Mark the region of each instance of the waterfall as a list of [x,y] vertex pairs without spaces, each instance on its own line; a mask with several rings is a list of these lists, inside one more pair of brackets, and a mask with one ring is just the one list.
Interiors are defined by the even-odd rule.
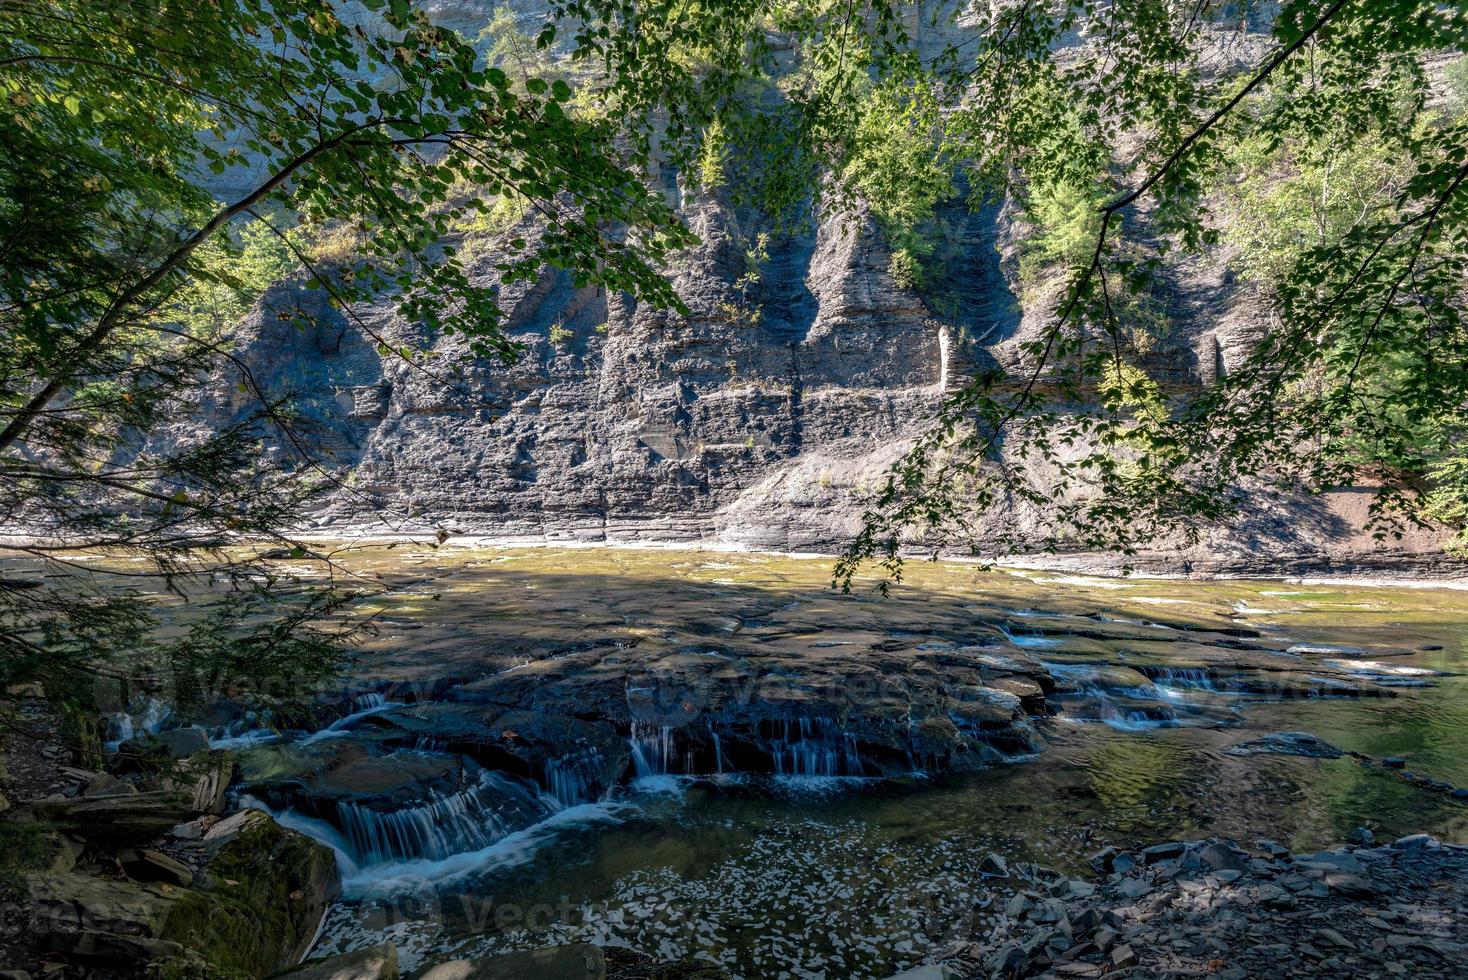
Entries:
[[1216,691],[1214,678],[1206,668],[1173,668],[1142,665],[1134,668],[1151,679],[1154,683],[1170,687],[1195,689],[1207,691]]
[[[1061,685],[1059,696],[1086,699],[1093,705],[1090,712],[1083,711],[1071,716],[1079,719],[1100,721],[1114,728],[1126,731],[1136,731],[1177,723],[1177,717],[1173,707],[1154,684],[1144,678],[1145,687],[1113,685],[1109,689],[1101,683],[1094,668],[1081,664],[1047,663],[1046,667]],[[1140,706],[1127,706],[1128,701],[1140,702]]]
[[671,774],[670,766],[673,759],[674,749],[671,727],[666,725],[655,728],[646,722],[632,721],[629,745],[637,778]]
[[359,864],[373,864],[393,860],[418,858],[441,859],[456,853],[482,849],[558,810],[560,806],[525,784],[493,772],[481,771],[475,784],[454,793],[384,812],[348,800],[337,803],[338,822]]
[[1029,649],[1042,649],[1051,648],[1061,645],[1062,641],[1056,638],[1037,633],[1015,633],[1007,627],[1002,624],[998,627],[1009,643],[1017,647]]
[[596,746],[582,751],[547,760],[544,769],[544,782],[547,790],[560,804],[567,807],[590,802],[600,795],[601,785],[600,773],[603,762],[601,751]]
[[401,702],[387,700],[381,694],[371,693],[355,698],[353,704],[357,710],[337,720],[302,740],[301,744],[308,744],[338,735],[363,719],[402,706]]
[[784,736],[771,742],[771,755],[774,774],[784,776],[831,777],[864,775],[865,769],[854,734],[838,729],[833,719],[803,717],[797,720],[797,736],[792,738],[788,719],[784,724]]
[[147,698],[139,711],[135,703],[130,711],[116,713],[106,716],[108,727],[103,747],[109,752],[117,751],[122,743],[143,734],[157,734],[168,720],[172,712],[167,703],[155,698]]
[[708,726],[715,753],[716,774],[722,775],[724,772],[724,762],[721,743],[719,735],[711,722]]

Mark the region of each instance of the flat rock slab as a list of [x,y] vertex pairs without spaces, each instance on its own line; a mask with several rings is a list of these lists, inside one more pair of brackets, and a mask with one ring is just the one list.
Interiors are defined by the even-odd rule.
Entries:
[[1308,732],[1284,732],[1274,733],[1239,743],[1225,750],[1229,754],[1239,756],[1266,754],[1277,754],[1329,759],[1339,758],[1345,754],[1340,748]]
[[486,959],[453,961],[432,967],[419,975],[417,980],[604,980],[607,974],[605,958],[600,948],[590,944],[576,944],[507,954]]
[[400,977],[396,945],[387,943],[334,956],[310,960],[275,976],[294,980],[396,980]]

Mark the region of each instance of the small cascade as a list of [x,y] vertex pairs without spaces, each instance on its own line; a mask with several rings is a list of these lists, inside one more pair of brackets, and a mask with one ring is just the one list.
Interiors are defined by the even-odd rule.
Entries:
[[544,784],[549,793],[563,806],[568,807],[591,802],[600,796],[603,759],[600,749],[594,747],[547,761],[544,768]]
[[1046,667],[1057,681],[1059,696],[1069,702],[1066,714],[1081,720],[1099,721],[1123,731],[1136,731],[1177,723],[1177,717],[1172,705],[1149,679],[1136,672],[1141,685],[1107,684],[1102,679],[1104,669],[1081,664],[1046,663]]
[[280,740],[283,735],[272,726],[274,714],[270,709],[261,711],[249,710],[230,723],[211,729],[208,734],[211,749],[246,749]]
[[376,692],[359,696],[353,700],[353,706],[356,710],[303,739],[301,744],[308,744],[328,738],[334,737],[349,729],[358,722],[368,717],[402,706],[402,702],[390,701]]
[[109,752],[117,751],[122,743],[144,734],[156,735],[170,719],[172,709],[164,702],[155,698],[146,698],[139,707],[135,702],[128,712],[119,712],[106,716],[107,726],[104,748]]
[[114,752],[118,750],[122,743],[134,738],[135,730],[131,716],[125,713],[118,713],[106,716],[107,729],[104,741],[104,748],[109,752]]
[[1014,646],[1024,649],[1044,649],[1051,648],[1061,645],[1062,640],[1049,636],[1036,633],[1016,633],[1001,624],[1000,629],[1008,642]]
[[636,774],[640,778],[672,774],[672,764],[674,756],[674,745],[671,727],[664,725],[655,727],[645,722],[632,721],[629,744]]
[[485,848],[559,810],[559,805],[525,784],[498,773],[483,771],[474,785],[445,796],[388,811],[381,811],[346,800],[337,804],[338,823],[351,847],[351,856],[360,866],[404,859],[441,859],[453,854]]
[[1175,668],[1144,665],[1134,665],[1134,669],[1148,677],[1156,685],[1162,685],[1172,688],[1181,688],[1214,692],[1218,690],[1213,676],[1206,668]]
[[723,775],[725,771],[723,752],[719,734],[715,727],[710,723],[708,727],[714,750],[715,756],[716,774]]
[[281,739],[281,733],[268,728],[248,728],[232,734],[209,735],[210,749],[222,749],[245,750],[258,746],[275,742]]
[[782,776],[820,777],[861,776],[866,772],[855,736],[839,728],[833,719],[803,717],[797,720],[794,734],[787,719],[783,724],[783,736],[772,740],[770,751],[774,774]]

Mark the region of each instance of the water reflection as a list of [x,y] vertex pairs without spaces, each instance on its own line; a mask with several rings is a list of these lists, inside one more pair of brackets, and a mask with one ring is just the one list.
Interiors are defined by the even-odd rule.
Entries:
[[[1211,833],[1247,841],[1266,836],[1298,849],[1326,845],[1364,824],[1390,835],[1422,830],[1468,841],[1468,808],[1358,760],[1228,755],[1228,746],[1267,732],[1303,730],[1371,758],[1401,754],[1421,773],[1468,787],[1468,704],[1462,624],[1468,621],[1468,596],[1453,591],[1239,582],[1201,583],[987,572],[963,565],[916,565],[893,600],[833,596],[826,588],[828,563],[764,556],[602,551],[445,551],[428,555],[368,551],[350,561],[403,587],[375,604],[390,620],[413,625],[411,645],[389,631],[363,658],[362,677],[382,681],[508,670],[561,655],[573,642],[719,664],[758,655],[861,658],[868,650],[939,651],[973,645],[1039,659],[1076,682],[1056,692],[1062,715],[1038,723],[1048,747],[1025,761],[973,773],[871,780],[841,778],[859,767],[836,738],[789,737],[788,775],[735,775],[715,728],[703,768],[714,778],[679,778],[663,729],[638,730],[632,748],[644,780],[612,791],[618,821],[551,827],[514,861],[484,866],[426,894],[386,882],[374,897],[337,909],[327,929],[327,949],[393,937],[408,961],[583,939],[635,948],[651,956],[715,960],[740,976],[883,976],[916,962],[958,924],[977,931],[1004,888],[979,868],[988,852],[1083,873],[1087,856],[1100,848]],[[1390,677],[1421,679],[1422,688],[1375,683]],[[1357,692],[1362,684],[1378,697],[1321,696]]]

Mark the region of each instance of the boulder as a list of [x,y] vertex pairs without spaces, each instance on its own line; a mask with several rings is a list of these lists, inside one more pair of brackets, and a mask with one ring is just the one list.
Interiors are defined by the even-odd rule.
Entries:
[[583,943],[507,954],[484,959],[452,961],[432,967],[419,975],[418,980],[604,980],[606,973],[605,957],[600,947]]
[[295,980],[396,980],[400,976],[396,946],[392,942],[334,956],[312,959],[277,975]]
[[262,976],[293,965],[307,952],[329,903],[339,894],[340,882],[333,851],[302,835],[282,827],[262,811],[246,810],[214,825],[203,839],[207,859],[194,893],[171,915],[167,937],[199,951],[211,966],[221,971],[235,971]]
[[153,742],[165,750],[174,759],[184,759],[209,748],[209,739],[205,729],[196,725],[161,732],[154,736]]
[[314,939],[320,920],[340,887],[333,852],[280,825],[259,811],[248,811],[218,825],[205,842],[207,862],[194,889],[176,883],[192,877],[185,866],[157,852],[133,851],[120,857],[128,872],[167,880],[139,881],[112,880],[66,871],[33,871],[22,880],[42,945],[74,961],[103,963],[128,975],[151,973],[207,976],[266,975],[296,963]]
[[176,765],[169,779],[169,784],[180,791],[188,793],[192,810],[199,814],[219,814],[223,811],[226,792],[234,777],[236,766],[234,755],[225,749],[207,752],[197,753]]
[[1003,877],[1009,874],[1006,858],[995,852],[990,852],[981,861],[979,869],[982,874]]
[[1163,861],[1176,859],[1182,857],[1186,848],[1185,842],[1168,842],[1150,846],[1141,850],[1140,855],[1144,864],[1151,865],[1159,863]]
[[1221,843],[1211,843],[1203,848],[1198,855],[1203,864],[1216,871],[1237,871],[1241,872],[1247,869],[1245,857],[1231,847]]
[[104,964],[109,968],[139,975],[156,969],[161,962],[197,962],[182,945],[169,937],[171,915],[189,893],[175,886],[109,880],[71,872],[50,871],[27,874],[24,879],[34,929],[41,947],[75,962]]

